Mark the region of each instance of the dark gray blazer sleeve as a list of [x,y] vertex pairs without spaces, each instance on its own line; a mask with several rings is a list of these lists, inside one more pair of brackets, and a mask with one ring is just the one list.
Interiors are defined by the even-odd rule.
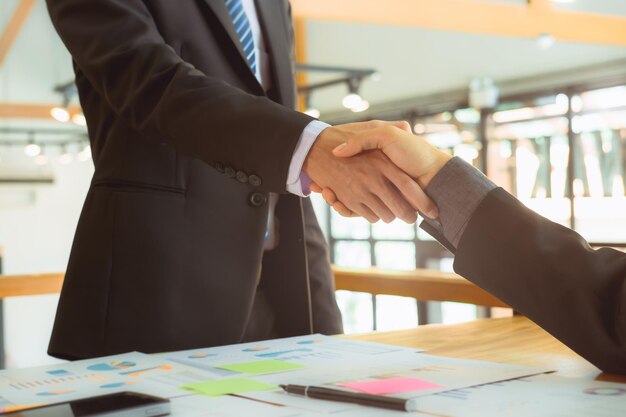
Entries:
[[52,21],[64,44],[71,53],[76,66],[84,75],[95,91],[104,98],[112,110],[145,138],[158,143],[168,143],[180,152],[204,161],[214,167],[218,161],[229,161],[233,166],[244,167],[264,179],[261,189],[277,192],[285,192],[289,164],[299,137],[312,118],[277,104],[265,97],[249,94],[214,77],[207,76],[176,54],[173,48],[164,41],[148,7],[149,3],[141,0],[46,0]]
[[626,254],[609,248],[593,250],[580,235],[535,213],[502,189],[498,188],[489,193],[482,201],[470,219],[457,247],[454,265],[455,271],[493,294],[532,320],[583,357],[606,372],[626,374]]
[[426,218],[420,226],[436,238],[453,253],[469,220],[480,203],[491,190],[495,189],[496,185],[478,170],[458,157],[454,157],[446,164],[432,180],[425,191],[437,205],[439,209],[439,217],[435,220]]
[[456,272],[493,294],[532,320],[579,354],[604,371],[626,374],[626,254],[607,248],[593,250],[580,235],[535,213],[502,189],[497,187],[479,171],[457,158],[453,158],[430,183],[426,191],[439,207],[440,217],[436,220],[425,220],[420,226],[455,254],[454,268]]

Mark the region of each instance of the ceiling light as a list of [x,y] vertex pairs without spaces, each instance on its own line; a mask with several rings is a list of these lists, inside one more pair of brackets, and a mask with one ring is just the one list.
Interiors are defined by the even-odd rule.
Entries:
[[70,82],[56,86],[54,89],[55,92],[61,94],[62,98],[61,105],[53,107],[50,111],[51,116],[56,120],[64,123],[70,121],[71,115],[69,112],[69,105],[72,98],[77,93],[77,89],[74,80]]
[[77,159],[82,162],[88,161],[91,157],[91,149],[89,144],[87,144],[77,155]]
[[66,165],[71,163],[73,159],[72,153],[68,152],[66,145],[63,145],[62,148],[61,154],[59,157],[59,163],[63,165]]
[[56,120],[64,123],[69,121],[70,120],[70,116],[69,112],[67,108],[59,107],[53,107],[50,112],[51,116]]
[[365,111],[369,109],[370,105],[370,103],[366,100],[361,99],[361,102],[357,105],[351,108],[352,111],[356,113]]
[[35,157],[41,153],[41,148],[39,145],[35,144],[33,140],[31,139],[28,144],[24,147],[24,154],[29,157]]
[[343,106],[355,112],[361,112],[367,110],[370,106],[369,102],[363,99],[359,93],[359,89],[361,80],[360,78],[351,78],[347,80],[349,93],[343,98],[342,102]]
[[355,93],[350,93],[343,98],[342,102],[343,106],[349,109],[352,109],[357,107],[362,103],[363,99],[359,94]]

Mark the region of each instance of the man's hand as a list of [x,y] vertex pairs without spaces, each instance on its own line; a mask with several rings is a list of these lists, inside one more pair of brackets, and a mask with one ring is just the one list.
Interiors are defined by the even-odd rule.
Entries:
[[[372,151],[360,153],[367,148],[359,148],[357,144],[390,143],[406,135],[408,126],[405,122],[387,122],[373,121],[329,127],[322,132],[309,152],[304,164],[303,169],[315,184],[314,188],[318,190],[322,188],[332,190],[332,195],[351,213],[364,217],[372,223],[381,219],[386,222],[391,222],[397,217],[408,223],[416,222],[417,210],[431,217],[437,217],[438,213],[436,207],[412,178],[391,162],[385,154],[374,147],[368,147]],[[334,155],[332,151],[343,144],[347,144],[344,152],[337,150]],[[351,158],[339,159],[339,157],[352,156]]]
[[[431,180],[448,161],[451,156],[439,150],[423,139],[413,135],[409,128],[394,135],[378,135],[354,137],[350,138],[333,150],[333,154],[338,157],[352,157],[363,152],[377,150],[382,152],[397,166],[418,182],[420,189],[425,189]],[[327,203],[343,216],[350,217],[360,214],[349,207],[335,191],[332,187],[323,187],[318,183],[313,183],[311,189],[316,192],[321,192]],[[437,213],[430,213],[421,209],[419,210],[429,217],[437,217]]]

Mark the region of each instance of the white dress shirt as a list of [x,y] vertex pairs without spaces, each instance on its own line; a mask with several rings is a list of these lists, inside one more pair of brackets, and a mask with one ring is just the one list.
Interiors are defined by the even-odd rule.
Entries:
[[[304,130],[297,144],[290,163],[286,186],[287,191],[298,196],[305,197],[309,195],[310,191],[309,187],[310,181],[307,175],[302,172],[302,166],[310,149],[321,132],[330,125],[316,120],[310,123]],[[267,92],[271,87],[271,71],[268,53],[261,29],[254,0],[242,0],[242,5],[250,23],[257,60],[256,78]],[[275,199],[272,205],[272,212],[275,205]]]

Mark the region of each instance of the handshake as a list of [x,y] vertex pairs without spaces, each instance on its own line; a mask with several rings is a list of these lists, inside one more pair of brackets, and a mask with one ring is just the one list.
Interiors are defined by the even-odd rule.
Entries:
[[302,169],[312,180],[311,191],[321,192],[325,200],[340,214],[347,217],[361,216],[373,223],[381,219],[387,223],[399,218],[408,223],[416,222],[418,211],[425,216],[433,219],[438,217],[438,209],[424,191],[430,181],[448,161],[451,156],[439,150],[423,139],[412,134],[410,125],[405,121],[397,122],[371,121],[329,127],[322,132],[309,152]]

